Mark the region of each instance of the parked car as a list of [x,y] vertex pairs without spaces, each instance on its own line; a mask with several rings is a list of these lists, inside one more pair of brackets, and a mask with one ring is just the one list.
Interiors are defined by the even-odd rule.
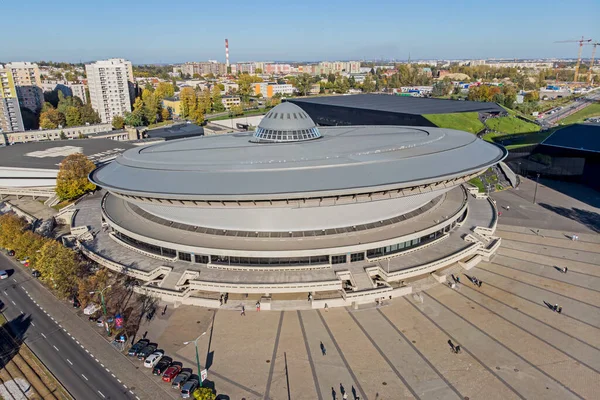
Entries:
[[157,347],[157,345],[153,344],[149,344],[139,352],[137,356],[139,360],[144,360],[149,356],[156,351]]
[[158,375],[158,376],[162,375],[165,371],[166,369],[170,367],[173,361],[171,357],[165,356],[163,356],[160,360],[155,366],[152,371],[153,375]]
[[32,276],[36,278],[38,278],[42,275],[41,274],[38,270],[33,269],[32,272]]
[[15,254],[14,250],[8,250],[7,253],[7,255],[13,257]]
[[198,386],[199,383],[197,379],[189,379],[183,386],[181,390],[181,397],[184,398],[190,398],[195,390]]
[[128,355],[131,356],[137,356],[139,352],[145,348],[149,343],[149,339],[139,339],[128,351]]
[[144,362],[144,366],[147,368],[153,368],[160,360],[163,356],[164,352],[162,351],[156,351],[150,355],[146,358]]
[[171,365],[171,366],[167,368],[164,372],[162,379],[163,381],[168,382],[172,382],[175,378],[175,377],[179,375],[182,369],[181,366],[177,365]]
[[191,372],[189,371],[181,371],[172,381],[172,388],[179,389],[181,389],[184,384],[189,380],[191,376]]
[[0,279],[7,279],[9,277],[7,271],[5,270],[0,270]]

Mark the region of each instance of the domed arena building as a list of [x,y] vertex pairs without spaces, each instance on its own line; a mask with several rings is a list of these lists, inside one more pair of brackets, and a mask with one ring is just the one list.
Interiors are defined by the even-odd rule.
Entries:
[[492,255],[501,242],[494,234],[498,215],[493,201],[466,183],[506,157],[506,150],[466,132],[440,128],[393,126],[317,126],[305,111],[293,103],[282,103],[268,112],[254,132],[190,138],[128,150],[111,163],[94,170],[89,179],[103,189],[72,208],[72,232],[82,252],[104,266],[137,279],[140,284],[136,290],[179,304],[218,306],[222,293],[236,299],[261,302],[263,309],[335,307],[363,303],[409,294],[423,282],[434,278],[442,282],[453,268],[469,268]]

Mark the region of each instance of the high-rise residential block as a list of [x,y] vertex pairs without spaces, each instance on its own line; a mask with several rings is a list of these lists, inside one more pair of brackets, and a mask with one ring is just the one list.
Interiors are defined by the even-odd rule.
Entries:
[[103,123],[111,123],[114,116],[121,116],[126,112],[131,112],[132,108],[132,99],[134,98],[133,73],[131,62],[123,59],[111,59],[98,61],[94,63],[86,65],[87,80],[92,108],[97,111]]
[[41,108],[44,101],[43,94],[41,87],[41,81],[39,68],[37,64],[29,62],[14,62],[6,64],[4,69],[10,70],[15,86],[18,99],[21,107],[25,107],[34,112],[38,112]]
[[5,132],[23,131],[24,129],[16,88],[11,70],[0,65],[0,131]]

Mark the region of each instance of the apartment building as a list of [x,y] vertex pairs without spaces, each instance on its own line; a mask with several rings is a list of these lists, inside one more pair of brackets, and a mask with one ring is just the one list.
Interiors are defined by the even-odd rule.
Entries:
[[111,123],[114,116],[121,116],[126,112],[131,112],[132,108],[132,101],[134,97],[134,80],[131,62],[123,59],[111,59],[98,61],[94,63],[86,65],[87,80],[92,108],[97,111],[103,123]]
[[73,83],[66,81],[58,81],[46,80],[42,82],[41,86],[44,91],[49,91],[58,90],[62,92],[65,97],[72,96],[78,97],[82,100],[83,104],[87,103],[86,89],[86,85],[81,83]]
[[264,64],[264,66],[263,73],[268,74],[279,74],[284,75],[289,74],[292,72],[292,68],[290,64],[286,64],[268,63],[269,64]]
[[241,98],[238,96],[224,95],[226,96],[222,96],[222,102],[226,110],[228,110],[232,107],[241,105]]
[[231,72],[232,74],[243,73],[247,73],[253,76],[256,72],[256,68],[255,63],[251,62],[247,62],[249,63],[242,63],[232,64],[231,67]]
[[196,75],[202,76],[211,73],[214,75],[225,75],[227,72],[227,66],[223,63],[219,63],[215,61],[210,61],[206,62],[189,62],[173,68],[173,73],[179,73],[182,75],[188,75],[192,77]]
[[295,88],[290,84],[278,84],[274,82],[264,82],[255,84],[255,95],[261,94],[264,98],[270,98],[277,94],[284,95],[291,95],[295,93]]
[[36,112],[40,110],[44,101],[39,68],[37,64],[29,62],[13,62],[5,65],[3,69],[10,70],[16,90],[17,97],[21,107],[25,107],[34,112]]
[[7,132],[22,131],[24,129],[17,93],[11,70],[0,65],[0,131]]

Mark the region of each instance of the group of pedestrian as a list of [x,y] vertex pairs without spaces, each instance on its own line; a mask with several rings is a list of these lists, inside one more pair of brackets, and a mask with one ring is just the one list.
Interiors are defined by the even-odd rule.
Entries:
[[470,278],[471,282],[476,285],[476,286],[481,287],[482,283],[482,281],[478,279],[474,276]]
[[226,304],[228,300],[228,293],[222,293],[220,296],[220,305]]
[[460,345],[456,345],[456,347],[450,338],[448,341],[449,346],[450,346],[453,353],[458,354],[461,352],[461,347]]
[[572,235],[571,239],[573,240],[571,241],[577,241],[579,240],[579,236],[577,235]]

